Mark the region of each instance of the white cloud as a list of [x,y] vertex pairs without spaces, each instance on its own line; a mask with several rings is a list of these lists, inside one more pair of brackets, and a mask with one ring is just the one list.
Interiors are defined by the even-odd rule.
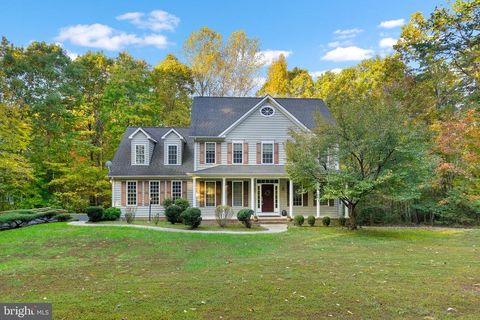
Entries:
[[379,42],[379,47],[382,48],[386,48],[390,49],[396,44],[397,40],[393,38],[389,37],[385,38],[382,38]]
[[360,48],[355,46],[351,46],[347,47],[338,47],[328,52],[320,59],[330,61],[358,61],[372,57],[373,53],[373,50]]
[[263,63],[266,65],[270,65],[273,61],[277,60],[282,53],[287,59],[292,53],[292,51],[280,50],[263,50],[265,51],[261,51],[257,54],[261,57]]
[[389,29],[393,28],[400,27],[405,24],[405,20],[403,18],[401,19],[389,20],[381,22],[378,27],[383,28]]
[[334,32],[334,33],[338,39],[345,39],[352,38],[356,37],[359,33],[363,32],[364,30],[358,28],[355,28],[351,29],[339,29]]
[[72,60],[76,60],[78,58],[79,54],[68,50],[64,50],[66,51],[66,55]]
[[129,45],[147,45],[154,46],[158,48],[165,48],[168,44],[167,38],[162,35],[156,35],[154,34],[141,37],[134,34],[130,34],[122,31],[116,30],[106,25],[101,24],[84,25],[77,25],[64,28],[61,29],[59,35],[54,39],[58,41],[68,41],[75,45],[86,47],[98,48],[113,51],[117,51]]
[[326,73],[327,72],[332,72],[336,74],[340,73],[343,70],[340,68],[333,68],[333,69],[318,71],[310,72],[310,74],[312,77],[313,78],[317,78],[322,75]]
[[156,32],[165,30],[170,31],[174,31],[180,22],[180,18],[172,14],[162,10],[154,10],[149,13],[147,17],[143,12],[130,12],[117,16],[117,20],[126,21],[130,22],[137,27],[143,29],[148,29]]

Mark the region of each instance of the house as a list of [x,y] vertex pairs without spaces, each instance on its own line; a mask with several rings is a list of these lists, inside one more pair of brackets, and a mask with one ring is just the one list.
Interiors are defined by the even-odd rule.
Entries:
[[162,202],[166,198],[187,198],[192,206],[200,208],[205,219],[214,218],[215,207],[222,204],[232,206],[235,211],[247,207],[253,209],[259,217],[266,216],[279,217],[286,213],[292,216],[297,214],[337,217],[343,214],[344,207],[337,200],[319,201],[319,191],[301,193],[301,188],[292,182],[285,170],[286,157],[285,146],[291,129],[308,131],[314,128],[317,112],[331,122],[331,114],[321,99],[272,98],[267,97],[195,97],[192,106],[191,124],[190,128],[166,127],[129,127],[124,134],[108,172],[112,182],[112,206],[121,208],[123,212],[128,207],[135,207],[137,217],[145,217],[156,212],[163,214]]

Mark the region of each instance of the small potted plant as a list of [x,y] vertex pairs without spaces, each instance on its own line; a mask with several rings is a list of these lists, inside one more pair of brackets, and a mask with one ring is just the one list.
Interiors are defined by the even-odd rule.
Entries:
[[287,212],[284,208],[281,212],[281,215],[285,217],[286,215],[287,217]]
[[253,220],[254,222],[258,222],[259,219],[257,215],[256,214],[253,216]]

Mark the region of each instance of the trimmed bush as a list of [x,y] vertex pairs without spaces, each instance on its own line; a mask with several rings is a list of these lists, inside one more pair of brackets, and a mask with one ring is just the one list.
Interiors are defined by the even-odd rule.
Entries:
[[125,213],[125,219],[128,224],[132,224],[135,220],[136,214],[136,208],[134,207],[127,207]]
[[223,228],[227,226],[228,222],[232,217],[234,213],[232,208],[230,206],[226,205],[225,206],[219,205],[221,206],[217,206],[215,210],[215,214],[216,220],[219,226]]
[[119,208],[109,207],[111,208],[107,208],[104,212],[102,220],[111,221],[117,220],[120,218],[121,214],[121,210]]
[[246,228],[251,228],[252,223],[251,222],[251,218],[254,213],[255,212],[251,209],[240,209],[237,214],[237,218],[241,223],[245,225]]
[[91,222],[97,222],[102,220],[104,214],[104,210],[103,207],[95,206],[93,207],[87,207],[85,210],[86,214],[88,215],[90,223]]
[[326,216],[322,218],[322,223],[323,225],[328,227],[330,225],[331,221],[330,217]]
[[187,199],[181,198],[177,198],[174,203],[176,205],[180,207],[181,208],[181,212],[185,211],[186,209],[190,207],[190,204]]
[[307,223],[311,226],[313,227],[315,224],[316,220],[315,216],[311,215],[307,217]]
[[166,219],[172,224],[174,224],[181,221],[181,217],[180,216],[182,212],[182,208],[181,207],[174,204],[167,207],[166,206],[165,213]]
[[346,226],[347,219],[344,217],[340,217],[338,220],[340,226],[344,227],[345,226]]
[[294,218],[294,225],[298,226],[302,226],[304,222],[305,219],[304,219],[303,215],[296,215]]
[[202,220],[201,213],[200,209],[196,208],[188,208],[182,212],[181,215],[181,220],[182,218],[184,224],[188,226],[192,229],[196,228],[200,225]]
[[163,209],[167,209],[170,206],[174,204],[174,202],[172,198],[165,198],[162,204],[162,206],[165,208]]
[[59,214],[54,217],[56,218],[58,222],[63,222],[71,220],[72,218],[70,214],[62,213],[63,214]]

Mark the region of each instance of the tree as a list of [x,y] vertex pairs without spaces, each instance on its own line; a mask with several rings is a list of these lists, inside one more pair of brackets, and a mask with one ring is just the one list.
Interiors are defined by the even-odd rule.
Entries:
[[299,98],[309,98],[313,97],[314,93],[314,83],[312,78],[308,71],[296,68],[292,69],[294,70],[288,72],[290,80],[289,83],[289,96]]
[[257,95],[264,95],[268,94],[272,96],[281,97],[287,96],[289,91],[288,88],[289,83],[287,67],[285,56],[281,54],[278,59],[272,63],[268,69],[268,73],[266,82],[264,83],[262,87],[257,93]]
[[191,71],[187,66],[182,64],[174,55],[170,54],[151,71],[154,94],[153,101],[160,109],[161,119],[162,124],[166,126],[188,126],[190,122],[190,114],[192,101],[191,97],[194,85]]
[[[317,126],[311,133],[299,132],[292,132],[293,140],[287,144],[287,171],[293,180],[307,189],[322,188],[323,199],[339,198],[349,208],[350,227],[356,230],[357,224],[356,205],[370,194],[377,193],[391,197],[419,197],[422,183],[428,175],[428,156],[425,151],[424,135],[418,126],[411,122],[404,111],[405,107],[401,100],[393,99],[392,92],[387,83],[375,82],[366,85],[363,79],[372,72],[382,66],[382,60],[366,61],[359,66],[344,71],[345,75],[343,91],[327,100],[336,121],[326,121],[318,115]],[[336,158],[340,164],[339,171],[331,160]]]

